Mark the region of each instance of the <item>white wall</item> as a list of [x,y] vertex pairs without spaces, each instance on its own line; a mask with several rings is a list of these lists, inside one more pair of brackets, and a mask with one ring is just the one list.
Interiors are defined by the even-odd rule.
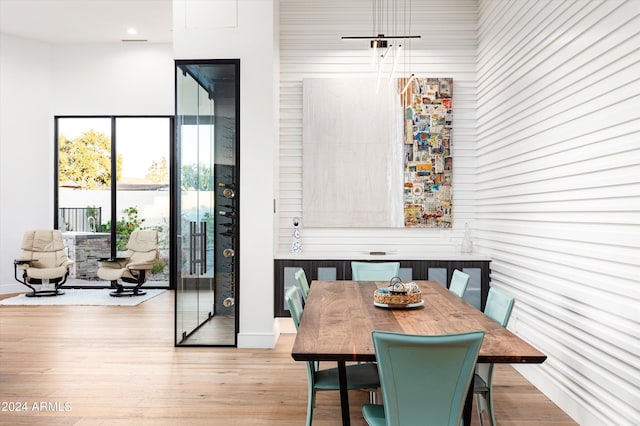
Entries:
[[[463,236],[465,222],[473,223],[474,213],[476,98],[476,32],[477,0],[449,0],[413,1],[411,27],[403,28],[402,2],[398,2],[399,9],[397,34],[421,35],[422,39],[410,41],[411,54],[400,61],[397,68],[398,76],[405,76],[413,72],[419,77],[452,77],[454,82],[453,133],[453,230],[389,228],[306,228],[302,202],[302,166],[303,104],[302,83],[304,78],[377,78],[377,68],[372,63],[372,54],[367,41],[341,40],[341,36],[371,35],[372,29],[372,2],[368,0],[324,0],[280,0],[280,125],[278,154],[276,248],[278,258],[290,256],[293,217],[302,217],[301,235],[304,256],[359,257],[370,251],[386,251],[401,256],[430,256],[456,253]],[[366,114],[367,106],[353,99],[353,112]],[[383,79],[385,85],[392,64],[389,60]]]
[[476,243],[492,256],[492,284],[517,296],[509,327],[549,356],[542,366],[522,368],[523,374],[582,425],[640,424],[640,147],[640,50],[640,1],[519,1],[481,0],[479,9],[477,210]]
[[159,44],[51,45],[0,34],[0,171],[0,266],[0,293],[23,292],[25,287],[14,281],[12,263],[18,254],[23,231],[35,228],[49,228],[53,226],[53,201],[54,115],[174,115],[174,70],[171,44]]
[[238,347],[274,347],[278,332],[273,312],[273,164],[275,107],[277,100],[275,74],[278,59],[274,35],[277,31],[274,26],[276,6],[272,0],[224,0],[214,3],[174,0],[174,50],[176,59],[240,59],[240,222],[240,331],[238,337]]
[[118,44],[99,44],[53,45],[51,49],[52,55],[52,110],[54,115],[98,115],[102,114],[115,115],[174,115],[174,71],[173,52],[171,44],[138,43],[120,43]]
[[0,293],[21,292],[25,287],[16,282],[13,276],[13,260],[18,256],[23,232],[28,229],[52,227],[53,222],[53,151],[51,147],[53,136],[53,117],[51,111],[52,88],[50,67],[51,51],[45,44],[0,33],[0,262]]

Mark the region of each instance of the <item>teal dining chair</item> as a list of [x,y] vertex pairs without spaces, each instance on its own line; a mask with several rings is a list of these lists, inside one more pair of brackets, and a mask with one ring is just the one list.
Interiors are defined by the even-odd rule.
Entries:
[[359,281],[389,281],[393,278],[398,276],[400,267],[400,262],[351,262],[352,274],[352,280]]
[[459,426],[466,397],[474,371],[478,354],[484,335],[483,330],[459,334],[441,335],[416,335],[377,331],[373,331],[372,335],[379,373],[383,405],[363,404],[363,416],[369,426],[416,426],[420,425]]
[[[491,426],[496,426],[492,392],[492,384],[494,364],[477,363],[474,381],[474,393],[476,396],[476,404],[481,426],[484,422],[482,412],[486,410]],[[507,326],[515,301],[514,297],[492,286],[489,290],[484,311],[485,315],[497,322],[503,327]]]
[[455,269],[452,275],[451,282],[450,280],[449,290],[461,298],[463,298],[469,283],[470,277],[469,275],[459,270]]
[[309,284],[304,270],[301,267],[294,275],[300,292],[305,303],[306,303],[308,295],[309,289]]
[[[338,368],[320,369],[319,370],[315,362],[305,362],[308,376],[308,399],[306,425],[310,426],[312,422],[316,393],[317,391],[340,390]],[[365,363],[361,364],[351,364],[346,366],[347,380],[347,386],[348,390],[357,389],[369,390],[378,388],[380,384],[377,367],[375,363]],[[285,299],[290,311],[296,330],[298,329],[303,313],[303,307],[296,287],[290,287],[285,293]]]

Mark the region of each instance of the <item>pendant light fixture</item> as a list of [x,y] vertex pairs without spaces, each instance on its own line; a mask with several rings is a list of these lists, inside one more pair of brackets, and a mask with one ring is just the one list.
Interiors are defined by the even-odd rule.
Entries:
[[403,24],[403,32],[408,30],[409,34],[398,34],[398,0],[372,0],[372,35],[341,36],[342,40],[369,40],[369,48],[372,49],[372,59],[377,62],[378,72],[378,85],[380,80],[383,67],[388,60],[388,56],[393,56],[392,68],[388,78],[392,80],[396,71],[399,58],[403,51],[409,50],[408,54],[410,55],[410,49],[405,48],[408,39],[420,39],[420,35],[411,35],[411,0],[403,0],[402,16]]

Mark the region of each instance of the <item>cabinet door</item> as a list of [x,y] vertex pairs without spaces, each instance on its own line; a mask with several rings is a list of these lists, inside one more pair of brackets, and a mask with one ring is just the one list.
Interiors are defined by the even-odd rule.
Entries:
[[437,282],[441,285],[446,288],[448,287],[447,272],[447,267],[428,267],[428,280]]
[[286,302],[284,298],[285,292],[292,286],[298,287],[295,278],[295,274],[299,269],[303,269],[310,285],[313,286],[313,280],[322,280],[333,281],[342,279],[343,269],[342,262],[330,260],[326,261],[302,260],[275,260],[274,271],[275,274],[274,279],[274,315],[277,317],[286,317],[290,316],[289,310]]
[[338,271],[337,267],[318,267],[317,270],[317,280],[322,281],[335,281],[339,278],[337,277]]
[[447,261],[448,273],[449,280],[455,269],[462,271],[470,276],[470,280],[465,295],[464,299],[479,310],[483,311],[488,291],[490,278],[490,261],[480,260],[465,260],[461,261]]
[[402,281],[407,282],[412,281],[413,279],[413,268],[411,267],[401,267],[399,270],[399,277]]
[[464,296],[464,300],[465,300],[479,310],[481,310],[481,279],[482,277],[481,272],[481,268],[474,268],[471,267],[467,268],[463,268],[463,272],[470,276],[470,280],[466,291]]

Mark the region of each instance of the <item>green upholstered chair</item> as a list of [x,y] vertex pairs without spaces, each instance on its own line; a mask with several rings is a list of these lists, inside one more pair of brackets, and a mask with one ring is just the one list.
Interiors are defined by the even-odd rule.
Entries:
[[418,425],[459,426],[465,401],[484,334],[482,331],[448,335],[414,335],[376,331],[372,334],[379,373],[383,405],[375,405],[367,404],[363,406],[363,415],[368,424],[374,426],[409,426]]
[[469,275],[461,271],[456,269],[453,273],[449,286],[449,290],[461,298],[463,298],[469,283],[470,277]]
[[[305,362],[308,375],[308,400],[306,424],[308,426],[312,424],[313,410],[315,403],[316,391],[339,390],[338,368],[323,369],[319,370],[314,362]],[[365,363],[361,364],[346,365],[347,381],[348,389],[374,389],[379,387],[379,381],[377,367],[375,363]],[[303,313],[303,309],[298,292],[297,287],[290,287],[285,293],[285,299],[288,305],[296,329],[298,328]]]
[[308,295],[309,289],[309,284],[304,270],[301,268],[295,272],[295,279],[298,285],[299,290],[305,303],[306,303]]
[[400,262],[351,262],[352,274],[352,279],[356,281],[389,281],[393,278],[398,276],[400,267]]
[[[476,371],[474,381],[474,394],[476,394],[476,404],[481,425],[485,425],[482,412],[486,411],[492,426],[496,425],[492,396],[492,383],[494,364],[479,363],[476,367]],[[507,325],[509,319],[515,302],[514,297],[496,288],[490,287],[488,294],[484,314],[504,327]]]

